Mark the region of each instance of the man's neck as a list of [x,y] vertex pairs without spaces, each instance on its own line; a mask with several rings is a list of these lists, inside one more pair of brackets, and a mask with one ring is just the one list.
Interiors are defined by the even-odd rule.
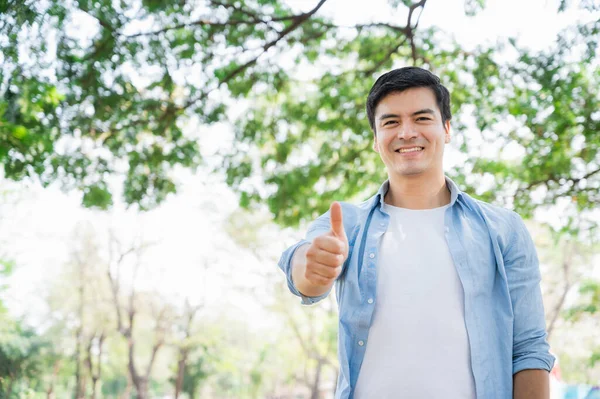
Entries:
[[442,173],[436,176],[428,177],[420,175],[410,176],[389,176],[389,188],[385,198],[385,202],[390,205],[402,208],[418,210],[425,209],[431,209],[443,206],[450,203],[450,192],[446,184],[445,178]]

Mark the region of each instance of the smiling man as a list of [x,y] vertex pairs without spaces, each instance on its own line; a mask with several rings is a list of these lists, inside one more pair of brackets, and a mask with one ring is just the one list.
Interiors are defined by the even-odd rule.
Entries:
[[549,397],[549,374],[554,362],[547,343],[538,264],[535,248],[521,218],[515,213],[471,198],[443,174],[443,150],[451,139],[450,95],[437,76],[423,69],[409,66],[386,73],[375,82],[367,98],[367,113],[374,136],[373,148],[380,155],[389,176],[375,196],[358,205],[334,202],[329,211],[312,223],[305,238],[285,251],[278,265],[286,274],[290,291],[301,297],[304,304],[312,304],[326,297],[335,283],[339,312],[339,353],[340,369],[335,398],[474,398],[483,399],[498,398],[539,399]]

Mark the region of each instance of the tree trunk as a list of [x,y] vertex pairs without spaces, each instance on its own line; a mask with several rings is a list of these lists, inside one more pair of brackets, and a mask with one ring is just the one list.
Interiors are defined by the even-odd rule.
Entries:
[[84,286],[85,277],[84,272],[84,264],[79,262],[78,266],[79,268],[79,279],[78,296],[79,303],[78,309],[79,325],[76,334],[76,370],[75,374],[76,379],[76,383],[75,387],[76,391],[75,395],[76,399],[85,399],[85,380],[82,351],[84,336],[84,295],[85,291]]
[[129,368],[131,379],[136,391],[137,396],[135,397],[138,399],[148,399],[148,378],[141,376],[138,372],[135,366],[134,359],[135,348],[135,344],[132,338],[130,336],[129,341]]
[[96,366],[94,369],[94,364],[92,361],[92,348],[97,335],[95,335],[88,341],[86,357],[86,362],[88,369],[88,371],[92,381],[92,390],[90,398],[92,399],[96,399],[97,395],[98,384],[100,380],[101,376],[102,366],[102,355],[104,336],[104,332],[102,332],[98,338],[98,352],[96,360]]
[[76,349],[75,358],[76,364],[75,377],[76,381],[75,388],[75,399],[85,399],[85,379],[83,374],[83,370],[81,358],[81,348],[82,332],[82,328],[80,327],[77,332],[76,345]]
[[138,399],[147,399],[149,398],[148,389],[148,380],[144,378],[138,376],[137,381],[134,381],[134,385],[136,389],[137,396],[135,397]]
[[54,387],[60,366],[61,362],[60,360],[56,360],[54,364],[52,378],[51,376],[50,384],[46,392],[47,396],[47,399],[53,399],[55,398],[54,391]]
[[571,264],[571,256],[572,252],[567,249],[568,253],[563,261],[562,270],[563,271],[564,283],[563,291],[559,300],[554,309],[551,320],[547,328],[547,335],[546,339],[548,340],[554,329],[555,324],[559,317],[562,309],[564,305],[567,295],[571,288],[570,274]]
[[12,393],[14,383],[15,379],[16,378],[10,378],[10,380],[7,391],[6,398],[9,399]]
[[[140,258],[145,246],[131,247],[128,251],[120,253],[116,261],[117,265],[117,272],[113,274],[109,265],[107,272],[113,296],[113,303],[115,308],[117,319],[117,331],[127,340],[128,350],[128,369],[129,380],[135,389],[137,399],[148,399],[148,388],[152,367],[157,353],[163,342],[161,341],[155,343],[152,352],[151,358],[145,371],[142,372],[141,369],[136,367],[134,359],[135,357],[135,339],[133,335],[134,328],[137,311],[135,307],[136,290],[132,287],[129,297],[127,309],[127,317],[123,319],[119,298],[120,292],[120,284],[118,271],[121,263],[127,254],[132,253],[137,253],[137,261],[135,265],[132,280],[134,286],[137,279],[139,267],[141,263]],[[158,321],[156,326],[160,327],[160,321]],[[114,238],[110,239],[118,243]]]
[[187,358],[187,350],[180,349],[178,365],[178,369],[175,390],[175,399],[178,399],[179,395],[182,391],[185,369]]
[[94,377],[92,377],[92,386],[91,399],[96,399],[97,395],[97,391],[98,379]]
[[175,394],[175,399],[178,399],[180,393],[182,392],[186,366],[190,350],[188,341],[191,335],[192,322],[196,313],[200,308],[200,306],[191,306],[188,299],[186,297],[185,306],[186,310],[185,329],[184,327],[185,335],[185,339],[184,344],[179,347],[179,354],[178,369],[176,381]]

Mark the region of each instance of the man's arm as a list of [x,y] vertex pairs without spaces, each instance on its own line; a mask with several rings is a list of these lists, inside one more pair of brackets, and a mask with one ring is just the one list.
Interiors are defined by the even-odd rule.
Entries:
[[516,373],[513,377],[513,399],[549,399],[550,395],[549,388],[549,374],[547,370],[533,369],[527,369]]
[[517,214],[513,213],[511,223],[512,236],[504,250],[504,263],[513,311],[513,385],[514,398],[549,398],[549,372],[552,368],[554,363],[554,357],[550,354],[545,325],[544,309],[540,285],[541,278],[535,246],[531,237],[523,221]]

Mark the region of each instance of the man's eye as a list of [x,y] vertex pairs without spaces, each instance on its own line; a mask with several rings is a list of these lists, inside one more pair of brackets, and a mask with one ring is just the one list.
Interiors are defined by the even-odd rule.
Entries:
[[384,127],[385,126],[396,123],[396,121],[388,121],[384,123]]
[[427,121],[431,120],[430,118],[426,117],[421,117],[416,120],[418,121]]

